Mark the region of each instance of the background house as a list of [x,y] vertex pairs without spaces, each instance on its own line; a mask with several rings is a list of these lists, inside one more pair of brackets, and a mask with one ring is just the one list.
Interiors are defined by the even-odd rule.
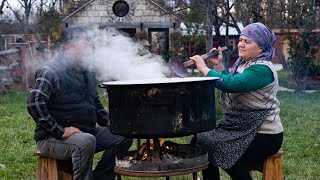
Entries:
[[[235,27],[229,26],[228,27],[228,39],[229,47],[228,47],[231,52],[233,50],[237,47],[239,40],[240,35],[239,34]],[[225,46],[222,44],[220,44],[222,38],[222,41],[226,41],[227,29],[226,25],[224,23],[219,29],[219,33],[221,37],[217,37],[216,33],[213,27],[212,37],[213,35],[213,47]],[[205,36],[205,29],[204,25],[199,25],[202,27],[199,29],[194,31],[192,27],[188,29],[184,23],[181,23],[181,30],[182,36],[192,36],[192,34],[196,32],[200,35]],[[183,45],[190,51],[188,53],[192,55],[202,53],[200,54],[206,53],[205,46],[201,47],[197,46],[197,48],[193,43],[188,42],[188,43]],[[234,53],[231,58],[230,66],[231,66],[238,57],[237,53]],[[238,21],[237,26],[238,26],[240,31],[244,30],[244,25]],[[194,25],[191,26],[195,27]]]
[[[276,63],[280,63],[283,61],[287,62],[290,56],[288,51],[289,45],[289,41],[287,37],[290,36],[297,36],[302,32],[298,29],[273,29],[273,31],[275,34],[277,39],[275,45],[276,51],[276,55],[274,59],[275,64]],[[319,56],[319,46],[316,45],[318,44],[313,44],[315,45],[310,48],[314,51],[314,60],[315,58],[314,64],[318,65],[320,63]],[[314,32],[320,36],[320,29],[316,29],[311,32]]]
[[66,14],[62,20],[65,27],[67,27],[73,24],[98,24],[100,28],[111,27],[117,28],[131,37],[135,37],[141,40],[146,39],[148,40],[153,49],[157,49],[161,48],[160,51],[167,51],[172,48],[173,43],[169,38],[170,34],[176,31],[180,31],[179,24],[180,26],[180,20],[175,16],[170,14],[165,9],[155,2],[151,0],[130,0],[122,1],[124,0],[109,1],[91,0],[83,1],[78,1],[75,5],[65,8]]
[[[201,37],[203,41],[197,45],[192,42],[181,42],[178,36],[188,36],[187,29],[178,17],[170,13],[164,4],[158,4],[159,1],[153,0],[107,0],[103,1],[99,0],[65,0],[63,14],[58,14],[58,18],[62,17],[63,27],[67,27],[76,24],[85,24],[90,26],[97,25],[101,28],[113,27],[118,29],[123,33],[137,40],[141,40],[144,45],[150,45],[153,51],[158,54],[171,51],[177,54],[168,54],[169,59],[172,55],[183,54],[184,58],[197,54],[201,54],[205,53],[205,38]],[[0,52],[0,66],[1,72],[6,79],[10,79],[14,82],[15,89],[28,89],[32,83],[34,68],[42,59],[51,59],[50,55],[51,53],[50,48],[43,47],[42,50],[47,52],[40,52],[40,45],[44,45],[35,40],[35,35],[25,34],[1,35],[0,46],[4,47],[5,52]],[[284,30],[286,29],[274,29],[277,39],[275,44],[276,50],[276,55],[273,61],[276,64],[286,64],[289,57],[288,50],[289,44],[286,36],[297,36],[301,32],[296,29]],[[238,45],[239,33],[235,28],[229,26],[228,33],[228,39],[229,49],[232,50]],[[221,42],[225,41],[226,37],[226,26],[220,26],[220,34],[223,39],[219,41],[217,36],[213,30],[213,47],[222,46]],[[312,47],[315,58],[315,64],[319,66],[319,47],[316,45]],[[234,53],[231,59],[230,66],[238,58],[237,53]],[[244,27],[243,23],[237,23],[241,32]],[[23,63],[18,66],[9,66],[16,63],[18,60]],[[205,28],[203,27],[199,34],[205,36]],[[320,29],[314,31],[320,35]]]

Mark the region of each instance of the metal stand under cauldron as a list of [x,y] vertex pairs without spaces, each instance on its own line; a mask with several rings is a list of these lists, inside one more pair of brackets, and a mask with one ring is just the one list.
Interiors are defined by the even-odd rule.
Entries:
[[[192,173],[194,180],[197,180],[197,172],[204,170],[208,167],[208,155],[196,143],[188,144],[178,144],[168,141],[160,143],[159,138],[169,138],[187,136],[192,135],[196,136],[197,133],[212,130],[215,126],[215,98],[214,87],[216,78],[200,77],[196,78],[172,78],[156,80],[118,81],[103,83],[99,86],[107,89],[109,97],[109,107],[111,122],[111,129],[113,133],[130,138],[136,138],[138,142],[137,150],[133,151],[129,151],[125,157],[117,157],[115,170],[118,180],[120,180],[122,175],[126,176],[143,177],[165,177],[170,180],[170,176],[184,175]],[[147,140],[141,145],[140,139]]]
[[166,177],[166,180],[170,180],[170,177],[173,176],[186,175],[192,173],[193,179],[193,180],[197,180],[198,179],[197,172],[199,172],[209,167],[207,163],[206,165],[204,165],[188,169],[175,170],[167,171],[142,171],[130,172],[122,170],[116,167],[115,168],[114,170],[117,176],[117,180],[121,180],[121,175],[135,177]]
[[[208,167],[208,156],[206,152],[202,151],[201,147],[197,147],[196,145],[189,144],[183,145],[174,143],[170,141],[165,141],[161,147],[158,139],[152,139],[153,145],[150,143],[150,139],[147,139],[145,144],[140,145],[140,142],[137,143],[138,147],[138,151],[132,151],[128,154],[133,156],[129,157],[136,160],[136,161],[126,158],[126,160],[121,160],[117,159],[115,169],[114,168],[118,180],[121,180],[121,175],[127,176],[142,177],[166,177],[167,180],[172,176],[184,175],[192,173],[193,175],[193,180],[197,180],[197,172],[204,170]],[[180,158],[177,158],[178,154],[180,154]],[[168,151],[175,152],[177,153],[171,153]],[[152,149],[148,148],[152,146]],[[144,158],[144,160],[140,160]]]

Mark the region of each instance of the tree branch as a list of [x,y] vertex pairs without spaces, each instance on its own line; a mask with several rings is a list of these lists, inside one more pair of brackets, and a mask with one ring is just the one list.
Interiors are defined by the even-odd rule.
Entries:
[[7,3],[7,7],[12,11],[19,22],[21,24],[23,24],[23,19],[21,18],[18,10],[12,8],[12,7],[9,3],[8,1]]
[[236,25],[226,21],[225,20],[214,13],[212,14],[222,22],[229,26],[235,27]]
[[3,0],[1,3],[0,8],[0,14],[4,13],[3,12],[2,10],[6,1],[7,0]]
[[18,3],[24,8],[25,8],[24,4],[19,0],[18,1]]
[[239,35],[241,34],[241,31],[237,24],[237,23],[233,15],[231,13],[229,14],[232,20],[235,25],[234,27],[235,27]]

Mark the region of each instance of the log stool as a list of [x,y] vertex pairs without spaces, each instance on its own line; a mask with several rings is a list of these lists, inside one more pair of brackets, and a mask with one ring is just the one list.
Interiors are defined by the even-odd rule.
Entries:
[[59,160],[46,156],[42,154],[38,151],[33,154],[33,156],[37,156],[38,158],[37,162],[36,179],[39,180],[72,180],[73,176],[71,175],[73,174],[72,169],[72,164],[71,160]]
[[258,165],[252,165],[250,173],[251,174],[253,170],[256,170],[262,172],[263,176],[263,180],[281,180],[283,179],[282,168],[282,156],[284,156],[285,152],[283,151],[278,151],[277,153],[271,156],[264,160],[263,167],[259,167]]

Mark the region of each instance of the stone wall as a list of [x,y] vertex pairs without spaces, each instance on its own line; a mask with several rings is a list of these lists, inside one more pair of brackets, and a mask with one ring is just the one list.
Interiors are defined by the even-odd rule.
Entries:
[[117,17],[113,12],[112,7],[115,1],[100,1],[96,0],[91,3],[68,19],[67,22],[74,23],[142,23],[147,23],[166,22],[166,23],[170,22],[172,23],[178,20],[171,15],[166,14],[158,7],[153,4],[147,0],[131,0],[133,1],[127,0],[130,7],[128,15],[121,17]]
[[40,59],[35,47],[36,47],[36,43],[33,41],[29,41],[24,43],[10,43],[10,49],[2,51],[0,51],[0,67],[1,89],[5,88],[6,89],[22,90],[26,90],[30,88],[34,83],[34,75],[36,66],[39,65]]
[[[93,24],[98,25],[103,28],[106,27],[113,27],[121,29],[135,29],[136,33],[139,32],[143,32],[150,33],[150,29],[161,29],[164,31],[168,30],[169,34],[176,31],[180,31],[180,23],[179,19],[172,15],[165,12],[165,10],[148,0],[126,0],[129,6],[129,12],[126,16],[122,17],[118,17],[114,14],[112,9],[113,5],[116,1],[112,0],[106,0],[102,1],[96,0],[88,4],[82,9],[77,10],[65,18],[63,22],[69,25],[76,24]],[[173,45],[169,38],[167,38],[168,45],[169,50],[171,50]]]

